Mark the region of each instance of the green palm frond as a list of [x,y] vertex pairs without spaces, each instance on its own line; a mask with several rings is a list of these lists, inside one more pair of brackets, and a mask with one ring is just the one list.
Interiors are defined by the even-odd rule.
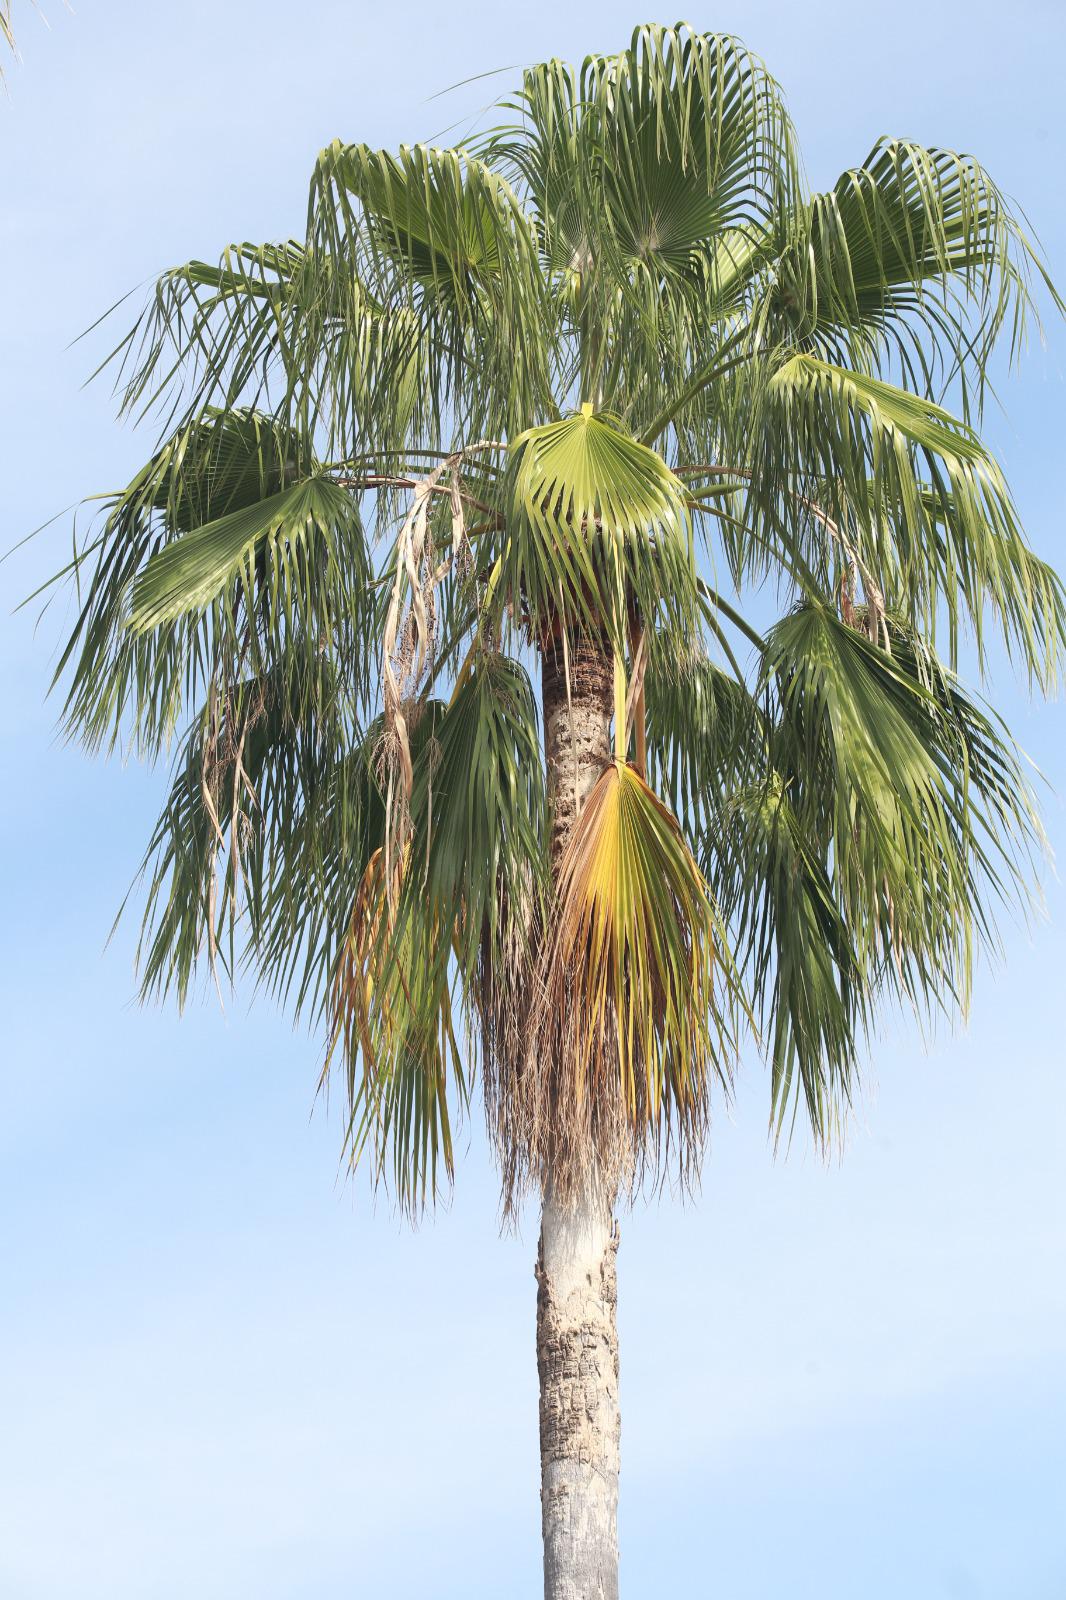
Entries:
[[1021,347],[1034,277],[1055,297],[1045,267],[1032,242],[990,177],[973,158],[900,140],[880,140],[860,167],[845,172],[830,192],[814,196],[800,215],[801,229],[776,264],[771,294],[775,308],[796,334],[835,359],[855,339],[862,350],[871,336],[889,336],[906,364],[916,363],[919,381],[928,374],[933,356],[941,355],[943,382],[960,372],[976,338],[982,367],[1003,327],[1008,329],[1012,352]]
[[327,644],[345,639],[343,682],[357,695],[367,661],[362,635],[370,614],[368,557],[358,506],[349,492],[318,471],[301,437],[279,421],[240,409],[232,413],[214,411],[180,428],[121,493],[111,498],[100,532],[76,555],[72,571],[85,588],[76,625],[57,668],[57,677],[73,669],[65,711],[68,725],[94,745],[115,742],[127,727],[142,750],[158,754],[212,684],[233,685],[251,670],[260,675],[282,660],[307,683],[322,678]]
[[[385,851],[387,806],[381,759],[384,720],[377,716],[365,730],[351,725],[337,744],[320,734],[314,747],[321,758],[285,836],[285,847],[253,908],[255,922],[251,963],[258,981],[279,1001],[286,1002],[315,1028],[334,1013],[335,986],[340,965],[349,958],[353,915],[372,859]],[[440,701],[425,699],[420,716],[411,718],[410,743],[416,774],[435,761],[435,730],[445,708]]]
[[441,1163],[450,1182],[453,1171],[452,1113],[449,1092],[462,1108],[468,1099],[468,1084],[454,1032],[448,929],[432,920],[394,922],[384,852],[375,852],[366,870],[333,988],[334,1034],[330,1053],[342,1046],[348,1103],[347,1155],[353,1168],[369,1148],[375,1178],[391,1168],[395,1199],[405,1210],[416,1214],[437,1191]]
[[[307,895],[289,882],[307,818],[338,761],[337,728],[320,720],[314,697],[294,698],[293,685],[301,680],[282,665],[257,678],[249,677],[232,686],[222,705],[214,697],[195,719],[177,754],[168,801],[155,827],[141,870],[146,900],[138,963],[143,996],[174,994],[180,1007],[186,1001],[200,964],[206,960],[231,979],[263,929],[272,895]],[[360,795],[356,814],[361,828],[368,825],[368,796]]]
[[[796,178],[792,134],[780,90],[761,61],[733,37],[698,34],[681,24],[674,29],[648,25],[635,30],[629,49],[619,56],[589,56],[578,73],[557,59],[528,69],[513,107],[523,116],[519,126],[493,133],[483,146],[490,156],[507,155],[529,189],[553,260],[564,266],[595,237],[608,230],[630,261],[653,259],[666,268],[684,269],[718,232],[770,211]],[[582,201],[607,199],[607,211],[582,213]],[[591,192],[575,186],[575,181],[598,186]]]
[[735,310],[752,275],[772,245],[768,221],[798,183],[792,133],[780,90],[762,63],[733,38],[700,34],[683,26],[638,28],[621,56],[589,56],[578,71],[557,60],[529,69],[511,109],[521,117],[517,125],[493,131],[478,147],[488,160],[502,163],[533,210],[563,333],[574,333],[581,353],[573,365],[560,349],[560,384],[576,381],[578,396],[618,411],[638,432],[664,404],[678,359],[703,364],[716,343],[716,324]]
[[614,275],[634,283],[643,313],[654,322],[670,315],[660,298],[664,288],[688,281],[701,312],[728,307],[744,269],[758,256],[770,218],[787,202],[797,178],[790,127],[781,91],[760,60],[734,38],[700,35],[685,27],[637,29],[630,50],[621,57],[591,58],[583,71],[580,100],[583,117],[593,122],[602,164],[603,198],[593,237],[617,250],[626,271]]
[[1045,687],[1056,682],[1066,641],[1066,598],[1057,576],[1028,549],[1003,472],[973,430],[930,400],[860,372],[846,370],[808,355],[791,355],[767,384],[749,502],[756,516],[792,541],[806,526],[813,562],[846,565],[852,554],[875,579],[890,605],[916,617],[933,640],[941,607],[947,615],[954,658],[959,627],[968,622],[982,646],[986,612],[991,607],[1009,648],[1017,650],[1030,674]]
[[[940,666],[925,682],[913,652],[890,655],[819,607],[807,606],[776,626],[769,638],[763,671],[781,710],[770,739],[774,766],[783,776],[793,808],[823,845],[840,904],[864,970],[877,973],[923,1004],[937,1006],[944,997],[966,1004],[977,944],[992,932],[988,892],[1011,894],[1021,883],[1018,866],[1039,836],[1032,797],[1013,749],[976,710]],[[971,759],[974,733],[983,746],[980,760]]]
[[541,919],[545,868],[545,780],[533,690],[522,664],[491,651],[476,651],[461,671],[451,701],[434,723],[432,742],[418,768],[411,804],[412,822],[411,862],[407,880],[407,913],[422,919],[430,905],[441,920],[451,919],[460,974],[468,984],[486,942],[493,951],[507,938],[529,936]]
[[747,785],[734,788],[704,838],[708,869],[732,921],[736,943],[771,1060],[771,1116],[776,1138],[802,1102],[818,1142],[828,1145],[852,1096],[859,1056],[872,1014],[873,988],[856,952],[853,935],[832,878],[824,836],[799,815],[790,797],[791,784],[778,771],[765,767],[748,774]]
[[802,1099],[817,1138],[829,1141],[841,1106],[849,1103],[858,1056],[870,1013],[870,996],[853,947],[852,937],[831,880],[822,832],[812,833],[797,814],[784,779],[771,765],[772,709],[765,692],[757,696],[740,680],[707,660],[695,660],[672,672],[648,672],[649,769],[685,824],[729,934],[730,944],[772,1065],[772,1115],[776,1133]]
[[172,436],[127,493],[130,499],[140,491],[154,510],[164,514],[166,525],[174,534],[187,534],[215,518],[244,509],[274,494],[314,465],[303,435],[278,418],[244,407],[225,410],[211,406]]
[[423,395],[423,425],[439,430],[449,411],[457,411],[470,436],[516,432],[519,416],[541,415],[552,403],[544,360],[545,304],[534,233],[518,198],[504,178],[466,151],[404,145],[397,154],[336,142],[321,154],[311,190],[309,236],[319,257],[352,264],[366,279],[389,314],[410,313]]
[[308,266],[307,252],[297,240],[280,243],[229,245],[215,264],[192,260],[162,274],[141,316],[103,364],[117,369],[117,387],[123,410],[137,416],[161,406],[168,426],[176,421],[184,403],[191,418],[213,406],[262,405],[272,382],[287,385],[286,368],[294,365],[293,327]]
[[[142,635],[191,613],[200,613],[232,592],[252,616],[268,613],[272,627],[306,628],[310,634],[330,626],[330,612],[321,605],[323,591],[330,583],[342,549],[347,559],[362,554],[362,544],[350,494],[328,476],[319,475],[294,483],[261,501],[230,512],[187,532],[155,553],[134,582],[129,627]],[[365,561],[355,577],[366,581]]]
[[502,584],[528,616],[532,632],[539,635],[557,619],[562,625],[609,629],[624,648],[625,595],[630,592],[649,618],[663,606],[679,627],[694,622],[696,592],[694,556],[683,488],[658,455],[622,431],[609,416],[597,415],[588,403],[575,415],[524,432],[512,444],[507,489],[507,535],[503,550]]
[[[542,924],[544,891],[544,781],[533,694],[520,664],[489,652],[472,657],[461,674],[452,700],[415,720],[413,793],[409,842],[390,886],[385,880],[385,851],[375,846],[364,869],[347,940],[342,944],[332,991],[335,1036],[342,1049],[351,1112],[352,1159],[370,1142],[377,1171],[387,1162],[399,1203],[416,1210],[435,1183],[438,1154],[451,1173],[450,1097],[465,1106],[470,1080],[453,1033],[453,1013],[473,1010],[474,985],[487,982],[504,947],[531,948],[535,929]],[[453,996],[460,984],[466,1000]]]
[[678,659],[675,641],[655,635],[646,681],[647,714],[649,727],[648,772],[657,791],[667,797],[691,838],[699,845],[712,818],[737,787],[761,769],[766,737],[764,709],[742,679],[703,656]]
[[419,326],[414,314],[383,303],[370,292],[351,258],[332,255],[310,241],[227,246],[217,264],[192,260],[162,275],[141,317],[102,365],[115,370],[122,409],[138,418],[157,410],[166,428],[197,423],[215,407],[267,409],[306,438],[318,433],[329,456],[345,458],[370,444],[380,445],[382,428],[389,437],[403,437],[419,409],[418,372]]
[[365,146],[334,143],[321,155],[317,184],[338,197],[339,209],[354,230],[359,220],[351,205],[358,202],[366,224],[360,240],[385,281],[395,268],[457,308],[475,305],[478,291],[490,289],[530,261],[532,246],[525,215],[507,184],[487,166],[461,151],[403,145],[397,155]]

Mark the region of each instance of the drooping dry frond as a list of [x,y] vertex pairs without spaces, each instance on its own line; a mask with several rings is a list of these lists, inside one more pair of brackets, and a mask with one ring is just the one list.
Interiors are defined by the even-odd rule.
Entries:
[[556,902],[539,969],[519,1092],[524,1101],[530,1167],[550,1167],[552,1184],[559,1193],[578,1187],[593,1166],[607,1185],[624,1185],[673,1145],[683,1171],[697,1168],[712,1084],[729,1085],[733,1034],[734,978],[722,927],[709,892],[675,818],[632,767],[615,761],[602,774],[582,811],[562,861]]

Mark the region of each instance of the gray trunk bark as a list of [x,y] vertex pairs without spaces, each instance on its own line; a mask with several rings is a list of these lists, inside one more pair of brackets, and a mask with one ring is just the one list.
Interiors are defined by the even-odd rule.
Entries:
[[552,820],[551,854],[553,867],[556,871],[581,807],[612,757],[610,724],[613,702],[613,667],[610,655],[588,643],[574,644],[569,654],[569,673],[560,647],[545,649],[542,664],[542,687],[545,752],[549,803]]
[[618,1237],[607,1207],[591,1199],[576,1207],[559,1208],[550,1199],[544,1203],[538,1264],[537,1352],[540,1393],[540,1429],[545,1600],[618,1600],[617,1514],[620,1443],[615,1261]]
[[[617,1512],[620,1433],[615,1263],[618,1235],[611,1217],[613,1197],[596,1195],[594,1173],[586,1195],[562,1204],[552,1200],[548,1174],[537,1268],[537,1356],[540,1391],[540,1431],[545,1600],[618,1600]],[[552,821],[551,861],[556,872],[580,809],[611,757],[612,664],[608,654],[586,643],[571,651],[568,673],[560,651],[545,650],[543,664],[545,750]]]

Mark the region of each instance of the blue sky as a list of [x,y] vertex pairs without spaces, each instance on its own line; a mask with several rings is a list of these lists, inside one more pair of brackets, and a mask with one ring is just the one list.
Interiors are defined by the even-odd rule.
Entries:
[[[452,1206],[414,1232],[338,1173],[339,1113],[312,1107],[318,1048],[266,1005],[140,1011],[133,1003],[133,923],[104,942],[160,799],[163,773],[91,761],[56,741],[44,697],[62,615],[10,617],[12,604],[62,558],[70,524],[61,524],[1,567],[0,677],[3,1062],[0,1085],[0,1593],[15,1600],[335,1600],[361,1592],[398,1600],[531,1600],[539,1593],[532,1218],[518,1237],[498,1235],[496,1181],[475,1121]],[[622,1219],[623,1586],[626,1596],[712,1593],[720,1600],[1055,1600],[1066,1591],[1066,1471],[1060,1426],[1066,1407],[1066,1090],[1062,1020],[1066,895],[1049,877],[1047,921],[1007,931],[1007,966],[981,976],[968,1032],[925,1048],[905,1018],[890,1024],[870,1063],[866,1093],[843,1159],[825,1167],[801,1143],[784,1163],[767,1148],[765,1070],[748,1061],[733,1112],[718,1115],[701,1200],[683,1208],[667,1199]],[[67,345],[105,306],[167,265],[235,241],[298,232],[314,154],[335,135],[386,145],[436,134],[480,109],[513,75],[434,93],[494,67],[624,45],[635,16],[602,4],[364,6],[319,0],[188,0],[184,6],[45,0],[51,31],[16,3],[24,59],[1,102],[0,423],[3,546],[80,496],[124,482],[152,442],[114,423],[105,386],[80,387],[100,344]],[[826,185],[885,132],[974,150],[1028,212],[1066,280],[1061,73],[1066,21],[1057,4],[900,3],[874,11],[817,0],[807,5],[727,4],[692,14],[696,25],[740,33],[785,83],[813,185]],[[1060,493],[1066,335],[1053,326],[988,421],[1036,545],[1066,567]],[[1048,779],[1047,827],[1063,853],[1066,718],[1061,704],[1034,706],[999,664],[994,695]]]

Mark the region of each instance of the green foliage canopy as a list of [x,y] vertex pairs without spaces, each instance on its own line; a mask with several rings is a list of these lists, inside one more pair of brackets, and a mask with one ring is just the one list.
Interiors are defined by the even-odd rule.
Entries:
[[[1020,352],[1036,289],[1060,306],[1034,243],[990,177],[973,158],[885,139],[823,195],[806,193],[779,85],[738,40],[678,28],[640,27],[622,54],[531,67],[491,130],[458,149],[331,144],[314,166],[304,238],[241,245],[166,273],[111,360],[124,413],[158,419],[160,448],[105,510],[69,569],[79,609],[60,667],[67,728],[96,748],[127,740],[151,758],[181,739],[170,795],[145,857],[144,988],[185,998],[200,963],[250,972],[321,1027],[346,1072],[352,1157],[368,1146],[404,1204],[418,1207],[452,1161],[452,1123],[481,1065],[509,1171],[536,1165],[520,1107],[531,1062],[522,1037],[545,1038],[531,990],[581,1008],[572,1103],[555,1103],[557,1145],[582,1096],[616,1096],[635,1155],[698,1151],[711,1079],[727,1080],[738,1027],[750,1026],[772,1062],[774,1127],[804,1105],[819,1140],[831,1134],[879,1006],[900,997],[926,1012],[965,1004],[978,948],[994,939],[994,907],[1023,893],[1040,824],[1014,743],[955,676],[961,644],[996,629],[1036,687],[1051,690],[1062,669],[1066,611],[1060,579],[1027,545],[1005,477],[977,431],[996,351]],[[615,661],[616,758],[553,880],[535,664],[585,641]],[[784,616],[764,637],[744,613],[745,598],[770,580]]]

